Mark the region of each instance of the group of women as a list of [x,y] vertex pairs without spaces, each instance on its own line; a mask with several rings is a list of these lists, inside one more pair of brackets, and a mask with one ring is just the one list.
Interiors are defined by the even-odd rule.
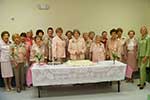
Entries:
[[25,89],[25,83],[26,83],[25,79],[26,67],[29,68],[32,64],[36,62],[40,62],[44,63],[57,61],[58,62],[63,63],[69,60],[82,60],[86,59],[95,62],[114,59],[113,58],[112,54],[116,54],[119,61],[127,64],[127,72],[131,72],[127,76],[127,82],[133,82],[133,72],[138,71],[138,66],[140,69],[140,81],[138,85],[140,89],[144,88],[146,84],[146,67],[149,66],[148,63],[150,60],[150,38],[146,27],[142,26],[140,30],[141,35],[139,39],[135,39],[135,30],[128,30],[128,38],[124,38],[122,35],[123,31],[121,28],[115,29],[110,30],[110,38],[107,37],[108,33],[105,31],[102,32],[102,34],[96,34],[92,31],[88,32],[84,32],[81,37],[80,31],[76,29],[72,31],[68,30],[64,36],[63,33],[63,29],[59,26],[55,31],[56,35],[54,37],[54,30],[51,26],[47,30],[47,34],[45,35],[42,29],[37,30],[34,38],[33,35],[32,30],[26,33],[17,34],[17,33],[12,35],[12,43],[9,39],[10,35],[8,31],[1,32],[0,51],[1,73],[4,80],[5,86],[6,91],[10,91],[14,89],[11,85],[11,81],[14,74],[15,78],[17,92],[20,92]]

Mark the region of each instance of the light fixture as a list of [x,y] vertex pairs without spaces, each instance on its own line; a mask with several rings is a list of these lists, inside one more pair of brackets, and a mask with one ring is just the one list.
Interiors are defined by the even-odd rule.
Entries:
[[38,4],[37,6],[39,10],[49,10],[49,8],[50,8],[48,4]]

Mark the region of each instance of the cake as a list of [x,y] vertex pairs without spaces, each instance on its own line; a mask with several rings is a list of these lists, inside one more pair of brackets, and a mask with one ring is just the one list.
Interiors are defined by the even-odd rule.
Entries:
[[90,66],[94,64],[94,63],[89,60],[70,60],[68,61],[64,64],[71,66]]

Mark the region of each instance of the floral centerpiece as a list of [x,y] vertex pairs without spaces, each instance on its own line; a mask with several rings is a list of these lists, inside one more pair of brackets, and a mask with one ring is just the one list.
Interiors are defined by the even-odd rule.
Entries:
[[39,64],[40,63],[43,57],[44,56],[40,53],[37,53],[35,56],[36,62],[37,60]]
[[117,59],[121,59],[120,58],[116,53],[112,53],[113,62],[115,65],[115,60]]

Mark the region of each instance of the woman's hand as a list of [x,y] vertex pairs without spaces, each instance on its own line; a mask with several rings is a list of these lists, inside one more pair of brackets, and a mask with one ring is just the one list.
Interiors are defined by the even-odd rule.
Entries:
[[11,61],[15,68],[18,68],[18,63],[17,62],[13,60],[14,61]]
[[142,59],[142,63],[146,63],[147,59],[147,57],[145,57]]
[[109,60],[110,58],[110,56],[108,55],[106,55],[106,60]]

